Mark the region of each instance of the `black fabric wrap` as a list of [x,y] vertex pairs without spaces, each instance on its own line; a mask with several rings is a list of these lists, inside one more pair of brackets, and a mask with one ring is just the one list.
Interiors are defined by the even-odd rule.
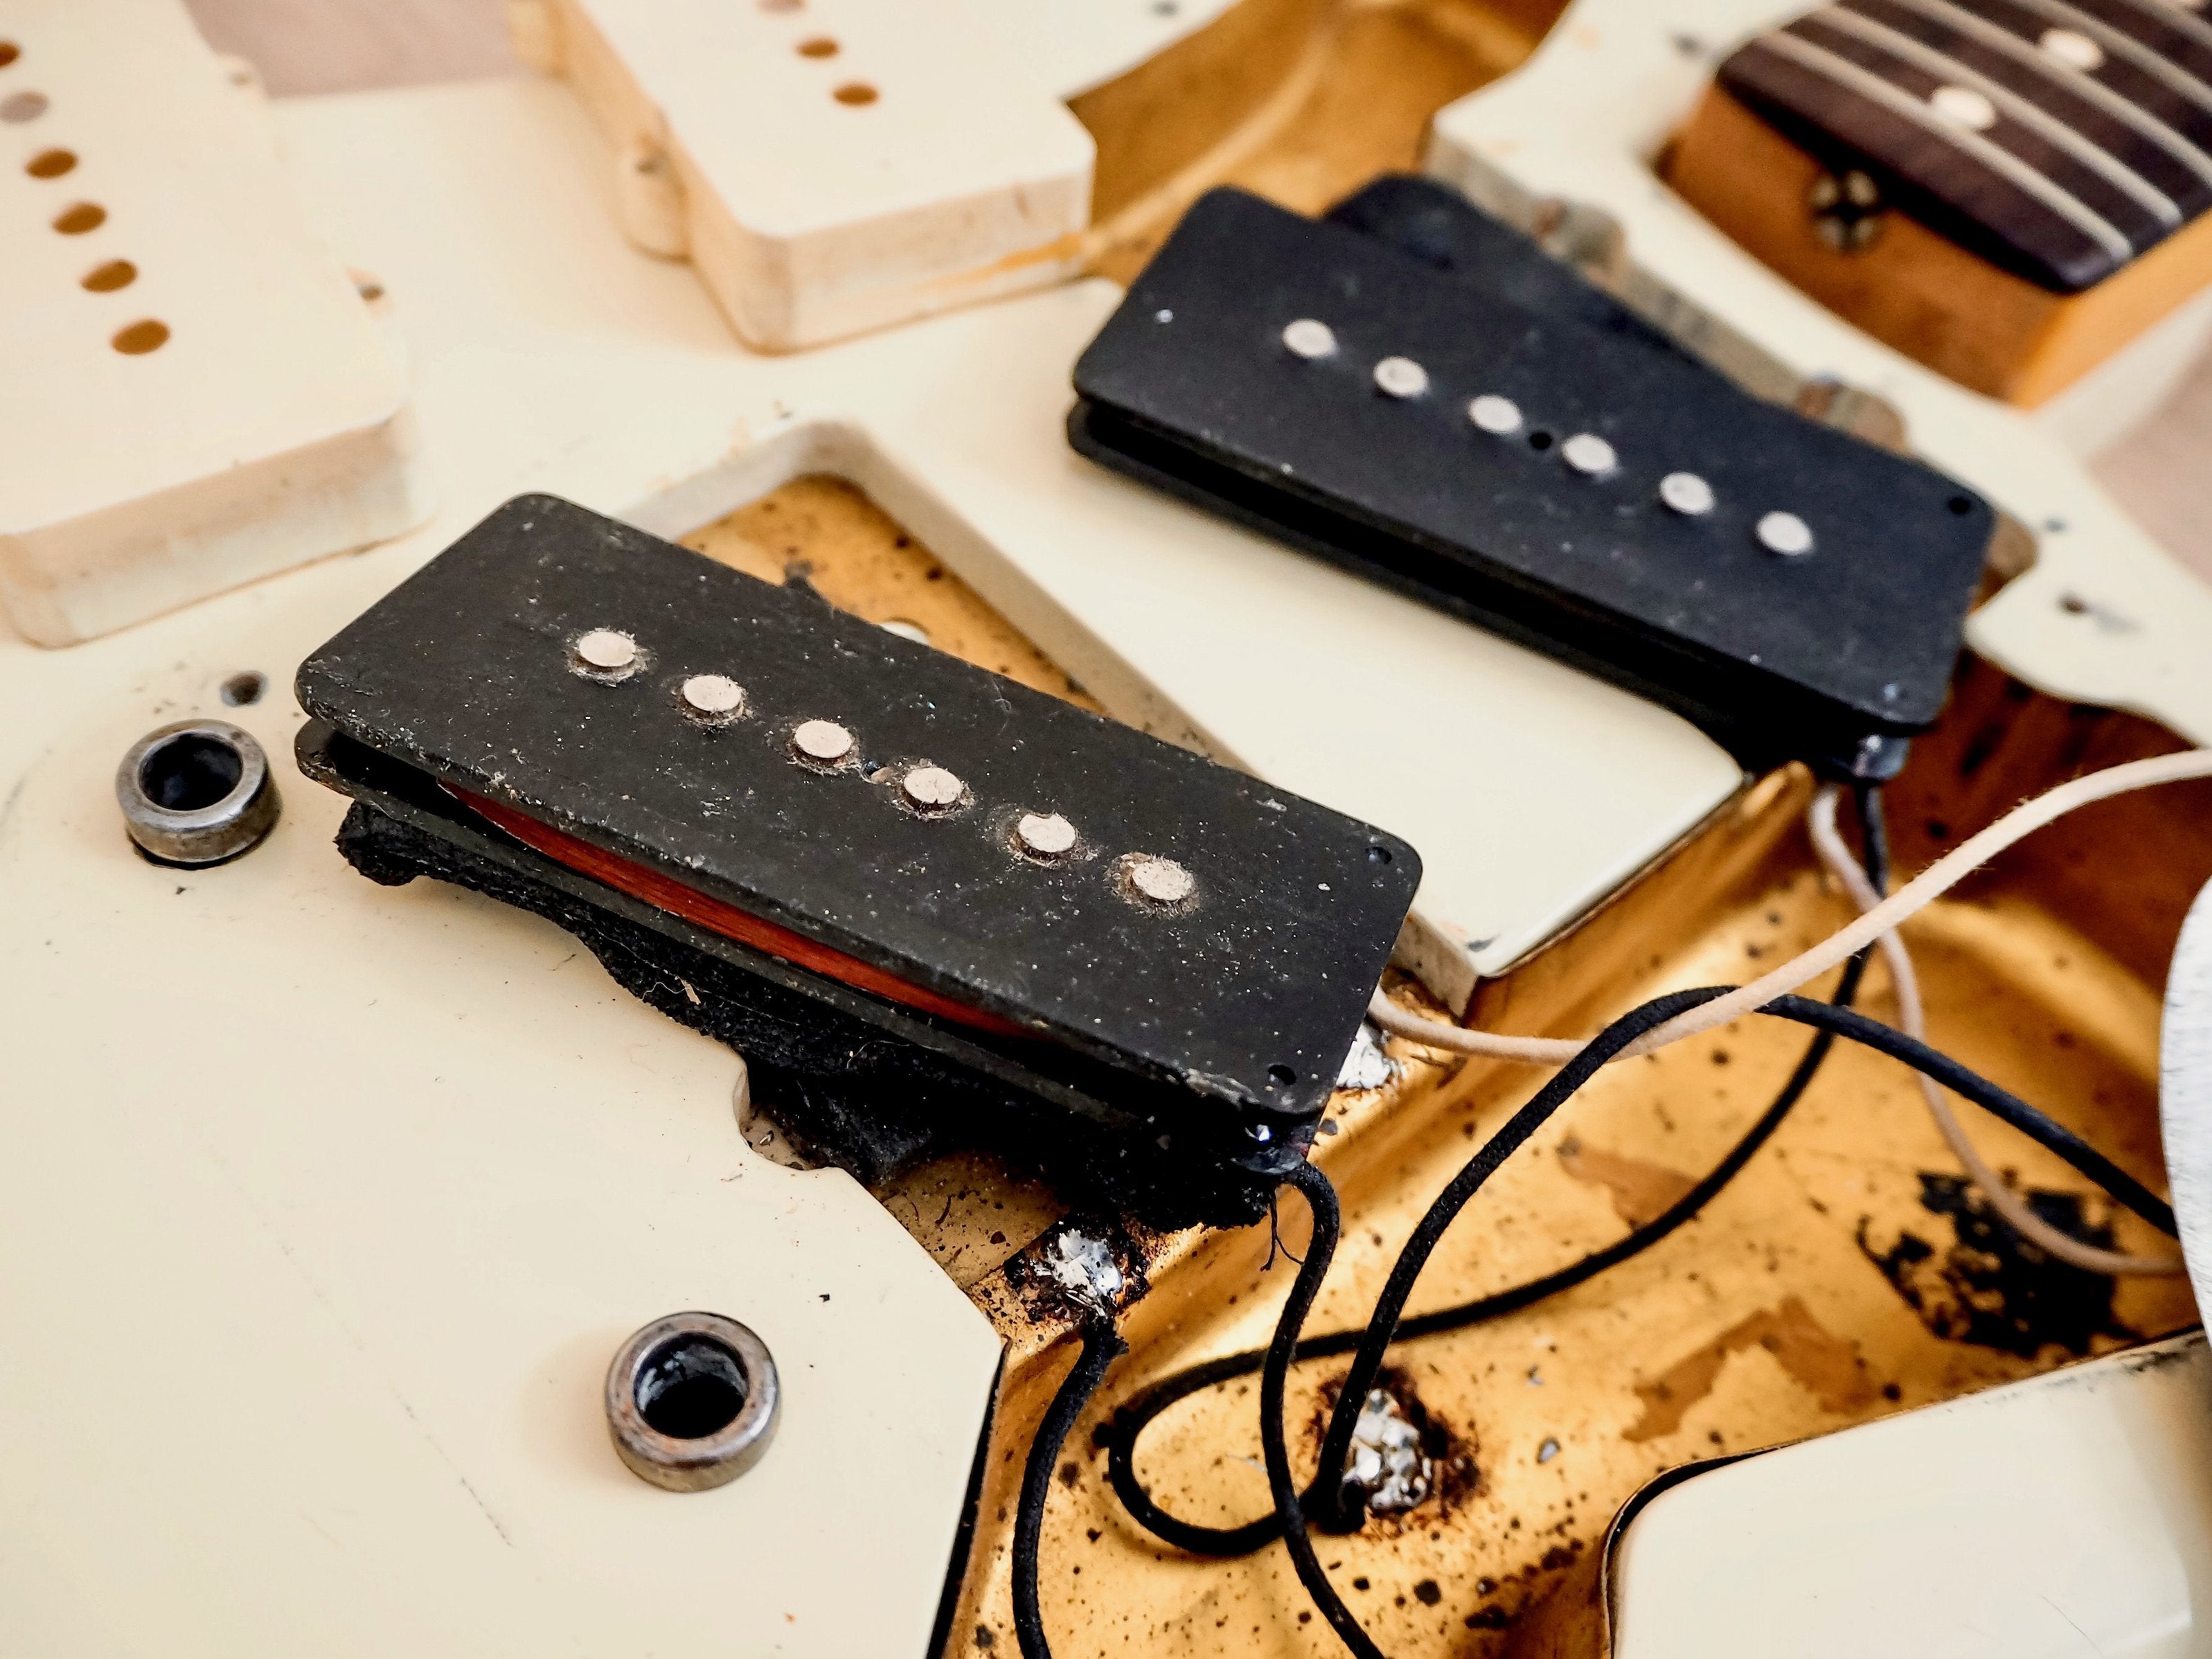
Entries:
[[725,1044],[745,1057],[754,1100],[806,1158],[841,1168],[873,1188],[934,1158],[961,1150],[984,1150],[1048,1178],[1077,1205],[1123,1213],[1152,1228],[1249,1225],[1265,1216],[1273,1178],[1230,1167],[1171,1158],[1137,1138],[1115,1135],[1068,1114],[1040,1112],[1019,1095],[804,995],[769,981],[356,802],[344,818],[336,844],[356,872],[391,887],[425,876],[471,890],[548,919],[580,940],[622,987],[673,1020]]

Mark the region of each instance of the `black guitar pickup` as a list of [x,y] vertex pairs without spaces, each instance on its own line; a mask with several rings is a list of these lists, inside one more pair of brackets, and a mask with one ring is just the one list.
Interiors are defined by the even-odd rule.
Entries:
[[758,1094],[782,1093],[813,1137],[878,1177],[950,1123],[1024,1157],[1073,1146],[1077,1172],[1116,1201],[1175,1218],[1257,1212],[1274,1171],[1309,1140],[1419,883],[1419,857],[1398,838],[832,609],[802,583],[779,588],[566,502],[538,495],[507,504],[314,653],[299,670],[303,770],[357,798],[341,843],[362,870],[386,881],[434,873],[538,909],[580,933],[623,982],[745,1052]]
[[1077,365],[1070,439],[1087,456],[1634,689],[1693,718],[1749,762],[1853,756],[1870,739],[1923,729],[1942,707],[1994,520],[1989,505],[1952,479],[1747,394],[1718,376],[1621,333],[1519,306],[1356,230],[1302,218],[1238,191],[1217,190],[1195,204]]

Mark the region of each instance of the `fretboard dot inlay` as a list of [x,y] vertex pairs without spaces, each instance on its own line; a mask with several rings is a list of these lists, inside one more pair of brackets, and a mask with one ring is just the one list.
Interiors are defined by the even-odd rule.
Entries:
[[1943,85],[1929,95],[1929,104],[1937,115],[1950,125],[1963,131],[1984,132],[1996,125],[1998,112],[1990,98],[1973,88],[1954,85]]
[[2042,52],[2057,63],[2085,73],[2099,69],[2105,62],[2105,51],[2091,38],[2076,31],[2062,27],[2053,27],[2044,31],[2038,43]]

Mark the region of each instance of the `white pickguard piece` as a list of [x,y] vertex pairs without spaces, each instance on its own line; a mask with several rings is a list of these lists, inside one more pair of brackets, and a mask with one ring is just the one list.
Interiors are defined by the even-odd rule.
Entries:
[[691,259],[738,335],[756,348],[787,351],[1068,279],[1081,267],[1094,143],[1061,102],[1116,77],[1213,22],[1232,0],[507,0],[517,54],[539,69],[565,76],[617,146],[616,210],[625,233],[649,252]]
[[1094,143],[1080,124],[964,0],[805,0],[805,3],[732,3],[732,0],[526,0],[513,12],[527,58],[565,76],[617,147],[617,192],[625,230],[649,252],[689,257],[741,337],[759,349],[789,350],[1066,279],[1079,264],[1078,236],[1088,222]]
[[178,0],[19,0],[3,21],[16,52],[0,80],[0,427],[9,436],[0,474],[0,605],[25,635],[52,647],[86,639],[313,558],[399,534],[426,518],[430,501],[416,459],[402,354],[346,273],[310,230],[282,168],[261,99],[198,39]]
[[2185,1659],[2203,1652],[2212,1559],[2212,1357],[2200,1332],[1765,1454],[1696,1475],[1655,1498],[1616,1542],[1611,1594],[1613,1659],[1723,1659],[1790,1653],[1800,1659],[1856,1659],[1869,1654],[1939,1654],[1948,1659]]
[[1915,452],[1979,489],[2037,534],[2037,565],[1969,618],[1968,643],[2015,675],[2054,695],[2142,712],[2200,741],[2212,741],[2212,675],[2204,672],[2203,641],[2212,629],[2212,592],[2158,547],[2092,480],[2081,454],[2147,411],[2185,368],[2212,318],[2212,293],[2193,301],[2037,416],[1969,392],[1863,335],[1758,262],[1666,189],[1651,161],[1692,108],[1719,59],[1742,39],[1803,9],[1787,0],[1575,0],[1535,55],[1517,70],[1440,112],[1432,126],[1428,168],[1492,210],[1526,225],[1547,200],[1597,209],[1622,228],[1631,270],[1619,283],[1621,295],[1760,391],[1784,395],[1802,380],[1829,376],[1880,395],[1903,413]]
[[2212,1305],[2212,884],[2192,904],[2170,965],[2160,1033],[2160,1127],[2165,1164],[2185,1258],[2200,1310]]
[[[356,876],[331,845],[345,803],[301,780],[287,758],[299,716],[281,682],[289,657],[384,584],[369,562],[333,565],[163,624],[161,659],[90,645],[94,675],[46,708],[39,764],[13,769],[0,829],[0,1027],[6,1033],[5,1158],[0,1158],[0,1319],[9,1329],[0,1379],[0,1644],[13,1652],[207,1659],[302,1651],[348,1659],[532,1653],[920,1654],[925,1649],[1000,1354],[990,1325],[871,1195],[841,1173],[787,1170],[749,1152],[731,1109],[736,1059],[616,988],[571,937],[526,915],[427,882],[388,891]],[[601,1378],[623,1340],[653,1318],[697,1308],[739,1318],[769,1343],[782,1379],[782,1423],[761,1465],[718,1492],[672,1494],[632,1477],[609,1444]],[[247,726],[276,763],[286,812],[268,842],[234,866],[188,873],[143,862],[118,832],[111,786],[119,743],[198,708]],[[227,671],[255,664],[280,677],[262,704],[222,708],[214,687]]]

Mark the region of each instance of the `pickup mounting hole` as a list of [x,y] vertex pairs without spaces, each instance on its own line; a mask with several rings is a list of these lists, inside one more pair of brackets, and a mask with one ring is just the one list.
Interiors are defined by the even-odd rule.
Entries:
[[244,775],[244,760],[235,745],[205,732],[190,731],[150,750],[140,763],[137,781],[142,793],[157,809],[181,813],[201,811],[226,799],[237,787]]
[[702,1334],[685,1334],[655,1350],[641,1368],[635,1387],[638,1413],[652,1429],[673,1439],[697,1440],[714,1435],[734,1421],[750,1392],[739,1358],[722,1344]]
[[1298,1075],[1295,1068],[1279,1063],[1269,1066],[1267,1074],[1272,1085],[1279,1087],[1290,1087],[1297,1083]]

